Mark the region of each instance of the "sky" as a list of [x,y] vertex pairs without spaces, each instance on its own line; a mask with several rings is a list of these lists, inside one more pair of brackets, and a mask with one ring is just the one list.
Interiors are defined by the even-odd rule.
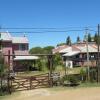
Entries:
[[[100,0],[0,0],[0,23],[1,31],[16,32],[14,33],[10,33],[14,36],[23,36],[24,34],[28,37],[30,46],[30,48],[37,46],[41,46],[42,47],[50,45],[56,46],[59,43],[66,42],[66,39],[69,35],[71,38],[72,42],[75,42],[78,35],[81,39],[84,37],[85,31],[85,27],[87,27],[91,30],[95,30],[88,33],[90,33],[93,35],[97,29],[97,25],[100,24]],[[9,28],[34,28],[32,29],[7,29]],[[20,33],[15,33],[18,32]]]

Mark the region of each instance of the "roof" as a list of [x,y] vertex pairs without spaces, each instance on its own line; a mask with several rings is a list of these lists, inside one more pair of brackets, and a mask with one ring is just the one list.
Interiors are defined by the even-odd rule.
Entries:
[[7,41],[11,41],[12,39],[11,35],[9,34],[11,33],[6,32],[4,33],[0,33],[1,35],[0,36],[0,40]]
[[[90,45],[88,45],[88,52],[97,52],[97,49]],[[82,53],[86,53],[87,51],[87,46],[86,45],[82,47],[78,47],[81,51]]]
[[28,43],[28,38],[24,36],[22,37],[15,37],[11,36],[11,34],[7,32],[3,32],[5,33],[0,33],[0,40],[7,41],[12,41],[12,43]]
[[[81,53],[86,53],[87,52],[87,48],[86,43],[81,43],[79,44],[74,44],[70,46],[66,45],[65,47],[65,45],[56,47],[57,48],[53,49],[53,53],[57,53],[55,52],[62,53],[66,53],[75,51],[79,51]],[[93,53],[94,52],[98,52],[98,48],[96,44],[97,43],[92,42],[94,43],[89,43],[88,46],[88,52]]]
[[73,52],[69,52],[63,55],[64,56],[71,56],[76,55],[80,53],[80,51],[71,51]]
[[37,56],[17,56],[13,59],[16,61],[23,60],[35,60],[40,58]]
[[12,37],[12,42],[15,43],[28,43],[28,41],[27,37]]
[[72,47],[68,47],[66,48],[65,48],[59,51],[59,53],[66,53],[72,51]]
[[70,46],[66,45],[61,45],[63,46],[58,46],[56,47],[52,50],[53,54],[58,53],[60,53],[58,52]]

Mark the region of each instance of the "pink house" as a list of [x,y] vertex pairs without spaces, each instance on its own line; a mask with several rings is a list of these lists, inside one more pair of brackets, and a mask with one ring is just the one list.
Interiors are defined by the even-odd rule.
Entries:
[[[29,55],[28,49],[29,51],[29,45],[28,38],[26,36],[20,37],[15,37],[11,36],[11,34],[7,32],[3,33],[0,33],[0,52],[4,55],[8,55],[9,52],[10,54],[11,55],[11,54],[18,55]],[[38,57],[34,56],[35,57],[31,56],[25,56],[27,57],[23,56],[16,56],[13,58],[12,59],[12,55],[10,58],[10,70],[13,70],[15,68],[13,67],[17,65],[15,64],[23,60],[31,60],[38,59]],[[8,56],[5,56],[4,59],[5,59],[5,63],[8,64]],[[19,66],[18,64],[17,66]]]

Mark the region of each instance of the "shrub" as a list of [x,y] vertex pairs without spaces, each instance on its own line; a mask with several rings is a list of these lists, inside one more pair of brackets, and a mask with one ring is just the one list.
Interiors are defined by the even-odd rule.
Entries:
[[78,81],[77,77],[76,77],[72,75],[72,77],[71,75],[68,79],[69,81],[72,86],[77,85],[78,85]]
[[86,69],[82,68],[81,69],[80,71],[81,81],[85,81],[86,79],[85,80],[86,73],[87,75]]
[[73,75],[68,75],[70,76],[66,75],[62,78],[63,85],[67,85],[74,86],[78,85],[79,80],[78,79],[77,77]]

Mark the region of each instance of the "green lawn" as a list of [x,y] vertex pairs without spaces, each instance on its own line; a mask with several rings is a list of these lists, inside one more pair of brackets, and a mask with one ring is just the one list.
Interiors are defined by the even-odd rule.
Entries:
[[15,74],[18,76],[30,76],[43,74],[49,73],[49,71],[27,71],[23,72],[19,72]]
[[[16,73],[16,75],[21,76],[30,76],[42,74],[49,73],[51,71],[46,70],[44,71],[30,71],[20,72]],[[78,68],[66,69],[66,70],[68,74],[79,74],[81,69],[83,68],[81,67],[76,67]],[[64,75],[65,73],[65,71],[63,67],[61,66],[57,66],[56,70],[53,72],[60,72],[61,75]]]

